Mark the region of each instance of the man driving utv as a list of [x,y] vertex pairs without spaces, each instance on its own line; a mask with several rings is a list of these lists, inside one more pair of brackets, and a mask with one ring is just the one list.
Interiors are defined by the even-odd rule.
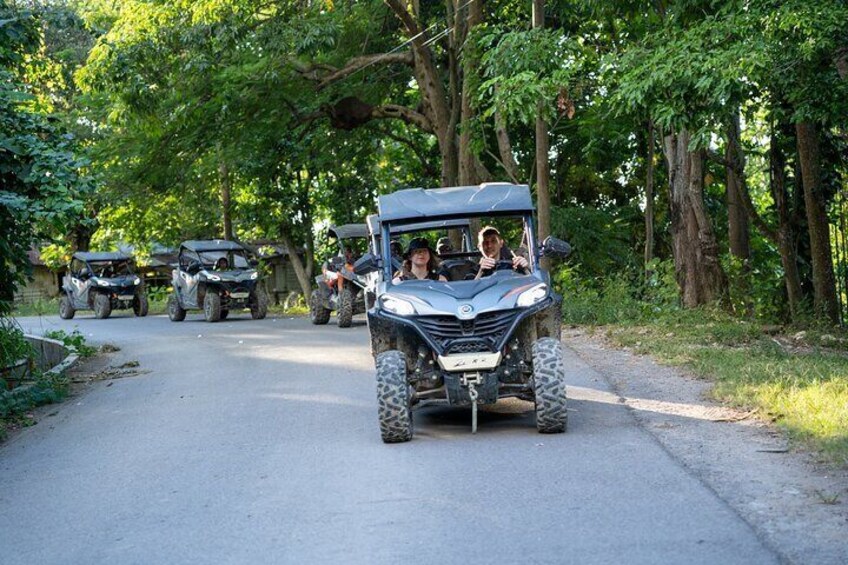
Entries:
[[479,263],[479,267],[475,280],[493,274],[497,266],[498,261],[511,261],[513,270],[526,275],[529,269],[529,264],[526,258],[516,254],[506,247],[498,229],[493,226],[485,226],[480,231],[478,235],[478,247],[482,255]]

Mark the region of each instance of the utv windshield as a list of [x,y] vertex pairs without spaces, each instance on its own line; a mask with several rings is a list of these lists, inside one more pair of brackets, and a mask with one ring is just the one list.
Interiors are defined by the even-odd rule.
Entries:
[[388,280],[393,280],[395,284],[405,284],[418,282],[406,272],[412,269],[410,247],[422,248],[422,238],[426,243],[427,251],[433,255],[429,268],[437,272],[439,281],[430,280],[432,284],[474,281],[489,277],[523,277],[529,275],[537,269],[533,247],[535,241],[532,236],[533,224],[531,215],[516,216],[486,216],[470,218],[464,223],[453,222],[446,226],[433,226],[438,222],[394,224],[383,225],[381,240],[390,234],[392,246],[384,246],[380,240],[381,256],[400,257],[405,261],[399,270],[396,262],[391,273],[386,273]]
[[211,269],[221,271],[244,270],[250,268],[248,253],[244,250],[238,250],[204,251],[198,253],[201,263],[205,269]]
[[95,276],[105,278],[110,278],[126,276],[135,274],[130,260],[124,260],[122,261],[88,261],[88,265],[91,271]]

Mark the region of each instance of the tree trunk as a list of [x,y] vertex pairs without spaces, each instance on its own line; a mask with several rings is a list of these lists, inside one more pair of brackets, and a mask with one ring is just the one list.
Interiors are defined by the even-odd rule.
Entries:
[[312,291],[312,283],[311,278],[305,270],[303,262],[297,252],[298,251],[291,238],[290,233],[291,227],[288,223],[284,223],[280,229],[280,238],[286,249],[302,291],[304,299],[307,304]]
[[799,313],[799,308],[802,298],[802,292],[797,260],[797,252],[795,244],[795,231],[793,227],[793,215],[786,185],[786,159],[776,139],[776,133],[773,129],[771,137],[769,154],[771,174],[770,183],[770,190],[778,217],[777,246],[780,254],[791,317],[795,321]]
[[820,163],[819,139],[815,124],[811,122],[798,122],[796,128],[798,154],[802,175],[806,213],[809,233],[813,275],[814,299],[814,308],[817,316],[823,316],[834,323],[839,323],[839,308],[836,291],[830,242],[829,223],[826,210],[827,203],[822,193]]
[[682,302],[685,307],[693,307],[724,299],[727,289],[726,277],[719,262],[718,247],[710,220],[706,212],[703,196],[703,171],[704,151],[689,152],[690,138],[688,131],[684,130],[679,133],[667,135],[664,140],[664,147],[669,166],[670,213],[676,278],[680,288]]
[[[548,125],[543,117],[545,101],[540,99],[537,103],[537,116],[535,130],[537,207],[538,223],[537,229],[539,243],[543,242],[551,233],[551,208],[549,184],[550,178]],[[533,29],[544,29],[544,16],[545,4],[544,0],[533,0],[532,21]],[[541,265],[543,269],[550,270],[550,259],[542,258]]]
[[652,121],[648,121],[648,137],[646,151],[646,181],[645,196],[646,200],[645,209],[645,241],[644,256],[646,274],[654,255],[654,155],[655,133]]
[[[459,185],[478,185],[481,181],[478,175],[477,159],[470,147],[473,135],[472,124],[474,113],[471,102],[472,98],[471,76],[479,67],[479,61],[467,55],[462,60],[461,68],[462,81],[460,117],[459,152]],[[466,39],[476,26],[483,22],[483,0],[478,0],[471,3],[456,14],[457,23],[463,18],[463,12],[467,12],[464,26],[454,26],[458,32],[457,36]]]
[[751,299],[750,233],[748,216],[744,203],[744,194],[748,190],[744,171],[745,167],[745,156],[741,144],[741,130],[739,114],[735,113],[727,125],[727,144],[725,153],[726,193],[726,200],[728,219],[728,234],[730,253],[741,263],[741,286],[740,291],[747,315],[753,315],[753,303]]

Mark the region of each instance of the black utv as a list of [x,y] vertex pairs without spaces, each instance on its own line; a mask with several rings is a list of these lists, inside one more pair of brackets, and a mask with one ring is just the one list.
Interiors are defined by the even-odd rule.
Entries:
[[203,309],[206,321],[213,322],[226,319],[232,310],[249,308],[253,319],[263,319],[267,315],[268,297],[261,285],[259,273],[255,268],[257,262],[251,259],[249,251],[237,242],[225,240],[194,240],[183,242],[180,247],[177,268],[172,271],[172,291],[168,303],[168,314],[171,321],[183,321],[188,309]]
[[310,298],[310,317],[313,324],[320,325],[328,323],[332,312],[336,310],[338,327],[344,328],[351,327],[353,316],[366,312],[365,289],[368,281],[363,277],[355,274],[352,269],[353,264],[368,247],[368,231],[365,224],[347,224],[340,226],[331,226],[328,231],[328,238],[336,241],[337,253],[325,262],[322,268],[322,273],[315,278],[317,285]]
[[59,314],[62,319],[70,319],[74,317],[77,310],[93,310],[96,318],[103,319],[109,317],[113,310],[132,308],[135,315],[141,317],[146,316],[148,312],[148,302],[142,278],[135,272],[132,258],[126,254],[114,252],[78,252],[73,254],[67,272],[63,278],[62,291],[59,304]]
[[[491,183],[478,186],[404,190],[379,197],[380,254],[367,254],[356,265],[357,274],[377,272],[376,301],[367,318],[376,365],[379,426],[384,443],[409,441],[413,434],[413,407],[440,404],[471,407],[472,430],[476,431],[478,405],[494,404],[500,398],[515,397],[534,402],[538,432],[549,433],[565,432],[567,421],[566,394],[562,347],[560,341],[561,297],[552,290],[549,275],[538,266],[541,256],[565,258],[571,250],[566,242],[550,237],[541,246],[536,242],[531,195],[527,186],[502,183]],[[481,252],[464,245],[449,255],[454,267],[442,269],[439,280],[399,280],[393,272],[390,240],[399,226],[457,219],[483,220],[492,225],[479,231],[503,234],[518,245],[514,251],[504,244],[484,263]],[[458,261],[464,268],[455,268]]]

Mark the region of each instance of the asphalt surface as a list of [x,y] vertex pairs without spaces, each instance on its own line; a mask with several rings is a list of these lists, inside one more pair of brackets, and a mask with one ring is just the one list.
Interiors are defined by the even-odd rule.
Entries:
[[569,431],[564,435],[539,435],[535,430],[532,404],[515,400],[481,413],[478,434],[470,434],[470,410],[430,407],[415,413],[416,436],[409,444],[383,445],[378,432],[373,367],[365,324],[358,316],[352,329],[312,326],[307,319],[273,318],[254,322],[247,314],[209,325],[195,312],[178,324],[161,315],[137,319],[122,313],[104,321],[83,312],[69,322],[54,317],[21,319],[23,327],[37,334],[49,329],[79,330],[93,343],[111,342],[122,348],[110,362],[139,361],[142,375],[97,382],[0,447],[0,562],[5,563],[512,563],[691,563],[754,564],[779,562],[779,558],[730,507],[664,450],[614,397],[604,379],[566,348],[569,395]]

